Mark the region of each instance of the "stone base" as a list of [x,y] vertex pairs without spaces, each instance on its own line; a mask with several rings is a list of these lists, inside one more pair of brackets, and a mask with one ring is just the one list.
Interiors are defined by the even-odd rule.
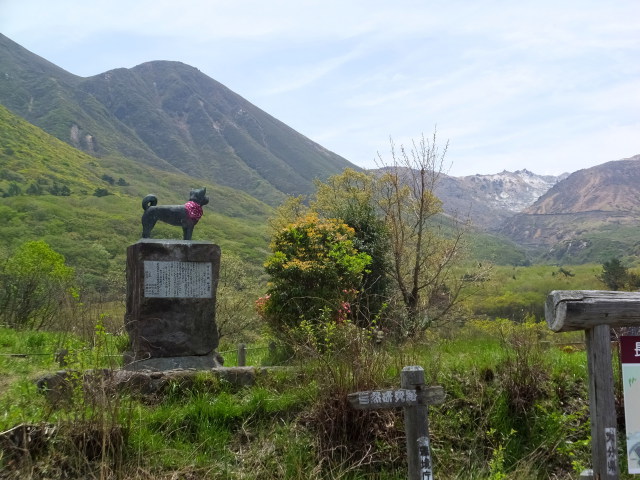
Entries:
[[157,357],[140,360],[131,360],[130,356],[125,353],[123,370],[136,371],[140,370],[161,371],[186,369],[207,370],[223,366],[219,363],[217,355],[190,356],[168,357]]
[[220,246],[206,242],[142,239],[127,248],[127,297],[124,324],[130,339],[130,348],[134,353],[136,359],[206,356],[217,348],[219,339],[215,320],[216,294],[220,263]]
[[[80,389],[92,404],[97,395],[102,399],[120,392],[124,392],[137,396],[161,396],[167,394],[175,384],[181,385],[180,391],[186,391],[193,386],[204,387],[209,384],[212,390],[218,387],[220,379],[240,387],[253,386],[259,378],[263,378],[276,371],[293,371],[286,367],[218,367],[206,370],[181,369],[157,371],[147,370],[114,370],[106,369],[81,371],[68,371],[64,370],[45,375],[35,381],[38,389],[52,405],[61,406],[73,401],[75,395]],[[2,446],[0,441],[0,452]]]

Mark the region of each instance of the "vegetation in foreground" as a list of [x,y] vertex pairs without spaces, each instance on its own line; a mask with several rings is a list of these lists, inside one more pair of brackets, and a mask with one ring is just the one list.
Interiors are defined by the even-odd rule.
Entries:
[[[518,324],[505,320],[471,322],[455,329],[431,330],[425,340],[400,347],[378,343],[347,324],[331,333],[332,351],[315,353],[260,378],[253,387],[238,387],[201,372],[189,386],[174,382],[160,395],[142,397],[73,393],[73,402],[52,405],[37,391],[33,380],[44,372],[56,369],[53,355],[37,355],[65,346],[70,350],[70,366],[105,366],[127,342],[98,328],[89,342],[53,333],[0,329],[0,371],[2,378],[0,432],[21,424],[57,426],[53,437],[18,452],[4,448],[1,460],[3,478],[87,478],[328,479],[403,478],[406,474],[401,411],[355,411],[348,406],[346,394],[360,390],[398,386],[400,369],[406,365],[423,365],[429,385],[442,384],[447,395],[445,404],[429,408],[435,474],[442,479],[574,479],[589,462],[589,430],[585,354],[570,343],[577,338],[552,335],[544,325],[533,322]],[[19,352],[28,356],[7,356]]]
[[[318,193],[307,203],[294,198],[278,210],[272,222],[271,252],[264,267],[270,281],[265,288],[258,273],[236,256],[225,256],[221,272],[217,322],[225,351],[237,340],[265,343],[273,336],[281,348],[254,363],[287,366],[257,378],[255,386],[241,387],[202,371],[189,381],[177,380],[151,395],[114,392],[101,383],[82,389],[81,372],[116,369],[128,339],[119,333],[121,313],[98,315],[81,293],[84,288],[110,292],[110,305],[117,305],[118,289],[111,290],[107,281],[87,282],[87,275],[66,265],[64,257],[42,240],[28,241],[8,250],[0,271],[0,322],[7,326],[0,330],[3,416],[0,420],[0,462],[5,478],[180,478],[391,479],[406,476],[401,412],[352,410],[347,403],[348,392],[398,386],[401,367],[416,364],[426,369],[428,383],[443,385],[448,401],[431,409],[431,437],[436,475],[445,479],[571,479],[589,463],[585,356],[564,336],[553,336],[540,321],[545,296],[550,289],[631,288],[638,276],[614,259],[602,266],[492,267],[465,256],[468,226],[458,219],[444,218],[433,190],[443,158],[434,142],[422,140],[410,150],[392,148],[391,160],[377,177],[349,170],[318,186]],[[63,350],[71,386],[54,403],[38,393],[32,380],[56,367],[52,360]],[[28,431],[31,441],[15,448]],[[37,184],[28,195],[41,198]],[[83,277],[82,290],[74,283]]]

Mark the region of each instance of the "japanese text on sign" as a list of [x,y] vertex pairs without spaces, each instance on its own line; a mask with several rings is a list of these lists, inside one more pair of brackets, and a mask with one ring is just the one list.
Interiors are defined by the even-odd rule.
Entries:
[[376,391],[358,392],[358,401],[360,405],[372,405],[389,406],[393,405],[402,406],[406,406],[419,403],[416,390],[402,389],[397,390]]
[[212,298],[212,264],[208,262],[149,261],[144,261],[144,296],[148,298]]

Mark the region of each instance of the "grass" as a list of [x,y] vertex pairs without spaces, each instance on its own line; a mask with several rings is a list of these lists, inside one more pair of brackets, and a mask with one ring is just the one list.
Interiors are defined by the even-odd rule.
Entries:
[[[39,374],[59,369],[52,356],[1,357],[0,376],[4,381],[0,396],[0,432],[21,423],[50,422],[68,428],[52,447],[29,458],[31,473],[66,467],[70,478],[91,478],[318,479],[390,479],[406,477],[402,414],[395,411],[355,411],[346,406],[346,394],[363,389],[399,386],[399,373],[404,365],[422,365],[429,384],[442,384],[448,397],[444,404],[430,407],[431,439],[435,474],[442,479],[572,479],[590,462],[585,352],[562,346],[578,338],[552,333],[543,325],[484,320],[441,332],[429,331],[425,338],[408,345],[372,347],[353,337],[351,342],[336,342],[342,349],[295,363],[295,368],[281,369],[259,377],[254,387],[239,387],[200,372],[188,388],[178,383],[169,387],[164,396],[153,398],[126,397],[103,399],[101,404],[78,397],[79,403],[65,408],[51,408],[36,391],[33,381]],[[20,332],[0,328],[0,353],[50,351],[62,343],[73,344],[86,366],[107,364],[99,355],[118,348],[119,339],[97,329],[94,340],[87,341],[45,332]],[[71,441],[84,431],[84,439],[106,438],[115,426],[123,432],[118,444],[115,440],[99,455],[87,461],[87,448],[79,448]],[[253,352],[268,351],[261,342]]]

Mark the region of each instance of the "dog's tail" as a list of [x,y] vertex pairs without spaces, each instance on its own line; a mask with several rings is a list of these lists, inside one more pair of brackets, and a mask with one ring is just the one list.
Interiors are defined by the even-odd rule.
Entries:
[[151,194],[146,196],[145,196],[142,201],[142,209],[146,211],[149,207],[150,206],[156,206],[157,204],[157,198],[155,195]]

